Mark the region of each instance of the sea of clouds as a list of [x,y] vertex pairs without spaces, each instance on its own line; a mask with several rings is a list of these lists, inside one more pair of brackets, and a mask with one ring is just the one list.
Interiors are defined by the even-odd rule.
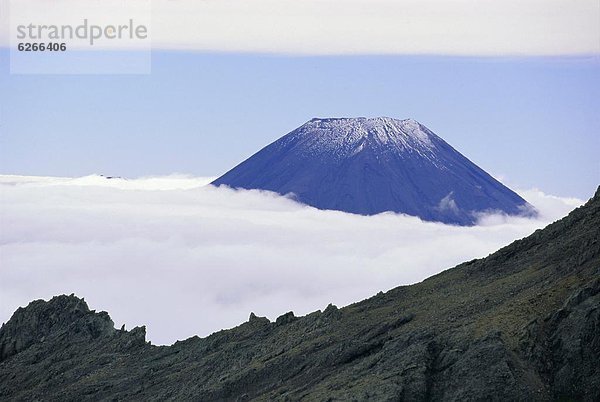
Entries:
[[108,311],[117,326],[147,325],[148,337],[155,344],[167,344],[196,334],[204,336],[220,329],[235,326],[246,320],[251,312],[273,319],[292,309],[298,316],[325,307],[330,302],[342,307],[399,285],[415,283],[466,260],[485,256],[516,239],[521,238],[563,216],[583,202],[577,199],[553,197],[538,190],[518,191],[541,212],[536,220],[492,215],[482,217],[479,226],[459,227],[422,221],[417,218],[389,213],[368,217],[333,211],[321,211],[268,192],[236,190],[206,186],[210,179],[178,175],[128,180],[98,176],[63,178],[2,175],[0,181],[0,322],[6,322],[14,311],[32,300],[73,293],[86,299],[91,308]]

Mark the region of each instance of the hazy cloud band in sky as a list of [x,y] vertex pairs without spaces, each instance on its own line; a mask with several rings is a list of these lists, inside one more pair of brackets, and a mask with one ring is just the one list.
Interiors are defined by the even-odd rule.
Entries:
[[403,284],[414,283],[461,262],[484,256],[564,215],[579,204],[581,200],[552,197],[535,190],[520,193],[541,211],[539,220],[486,216],[478,227],[458,227],[422,221],[413,217],[391,214],[367,217],[306,207],[272,193],[204,187],[208,179],[178,176],[125,180],[90,176],[76,179],[12,176],[0,176],[0,322],[6,322],[16,308],[35,299],[73,293],[86,298],[92,308],[109,311],[117,326],[147,325],[149,339],[156,343],[168,343],[196,334],[203,335],[244,322],[251,311],[272,318],[291,310],[300,315],[326,307],[328,303],[346,305]]
[[[594,0],[316,0],[153,0],[152,5],[152,35],[153,48],[227,52],[247,52],[305,54],[422,54],[504,56],[509,55],[565,55],[596,54],[600,52],[600,3]],[[58,23],[62,14],[58,11],[52,16],[52,11],[73,1],[82,6],[80,0],[63,0],[45,8],[44,14]],[[102,19],[102,13],[111,14],[107,1],[103,7],[93,6],[97,17]],[[19,0],[29,2],[28,7],[49,3],[43,0]],[[0,0],[5,3],[2,9],[6,12],[8,0]],[[4,32],[2,43],[6,45],[8,41]],[[127,2],[112,2],[122,7]]]

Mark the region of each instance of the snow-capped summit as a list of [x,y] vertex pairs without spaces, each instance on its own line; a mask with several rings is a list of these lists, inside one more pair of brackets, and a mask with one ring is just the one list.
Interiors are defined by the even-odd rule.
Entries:
[[214,185],[225,185],[236,188],[269,190],[283,194],[293,194],[296,200],[321,209],[330,209],[366,215],[389,211],[417,216],[422,219],[464,225],[475,224],[478,214],[495,211],[512,215],[532,213],[533,208],[523,199],[471,162],[423,125],[412,119],[399,120],[387,117],[361,118],[315,118],[264,148],[213,182]]
[[369,146],[376,146],[383,151],[395,151],[421,152],[425,154],[433,154],[432,150],[435,146],[430,138],[435,135],[427,130],[413,119],[399,120],[386,117],[368,118],[360,118],[341,118],[313,119],[295,130],[295,138],[301,138],[303,151],[308,153],[312,152],[317,153],[332,152],[339,157],[346,157],[359,152]]

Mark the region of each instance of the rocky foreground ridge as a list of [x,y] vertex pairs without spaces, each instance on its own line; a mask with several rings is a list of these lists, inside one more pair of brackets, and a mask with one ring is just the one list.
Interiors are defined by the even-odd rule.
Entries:
[[107,313],[90,311],[83,299],[72,296],[58,296],[47,302],[39,300],[17,310],[0,331],[0,400],[251,400],[405,400],[409,401],[450,400],[600,400],[600,189],[590,201],[565,218],[482,259],[470,261],[414,285],[400,287],[341,309],[332,306],[301,318],[287,313],[273,322],[252,314],[248,323],[203,338],[193,337],[170,346],[155,347],[145,341],[145,329],[117,330]]

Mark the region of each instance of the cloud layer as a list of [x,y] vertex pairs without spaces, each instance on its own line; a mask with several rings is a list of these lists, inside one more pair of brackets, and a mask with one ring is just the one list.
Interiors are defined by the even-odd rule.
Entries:
[[[428,54],[501,56],[512,55],[566,55],[597,54],[600,50],[598,39],[600,24],[598,17],[600,5],[596,0],[366,0],[155,0],[146,0],[152,21],[150,33],[154,49],[178,49],[205,51],[283,53],[308,55],[339,54]],[[41,0],[27,0],[27,10],[40,9],[40,17],[49,24],[58,24],[67,18],[72,23],[74,16],[63,10],[80,9],[87,4],[76,0],[53,1],[50,8],[43,5],[49,2]],[[117,16],[128,16],[127,10],[109,8],[114,6],[121,7],[127,3],[111,1],[101,8],[97,2],[90,2],[89,16],[101,20],[115,21]],[[9,0],[1,0],[0,9],[7,9]],[[7,31],[0,43],[8,44]],[[144,2],[133,2],[137,8]]]
[[515,239],[523,237],[581,204],[581,200],[552,197],[535,190],[520,193],[540,210],[542,216],[537,220],[496,216],[483,217],[480,226],[465,228],[425,222],[413,217],[392,214],[364,217],[333,211],[320,211],[267,192],[234,190],[204,186],[210,179],[178,176],[129,180],[92,176],[74,179],[12,176],[0,176],[1,212],[0,255],[0,321],[6,321],[15,309],[34,299],[65,293],[83,296],[93,308],[109,311],[117,326],[147,325],[149,339],[162,345],[196,334],[203,335],[244,322],[251,311],[272,319],[290,310],[302,315],[330,304],[346,305],[402,284],[414,283],[463,261],[484,256]]

